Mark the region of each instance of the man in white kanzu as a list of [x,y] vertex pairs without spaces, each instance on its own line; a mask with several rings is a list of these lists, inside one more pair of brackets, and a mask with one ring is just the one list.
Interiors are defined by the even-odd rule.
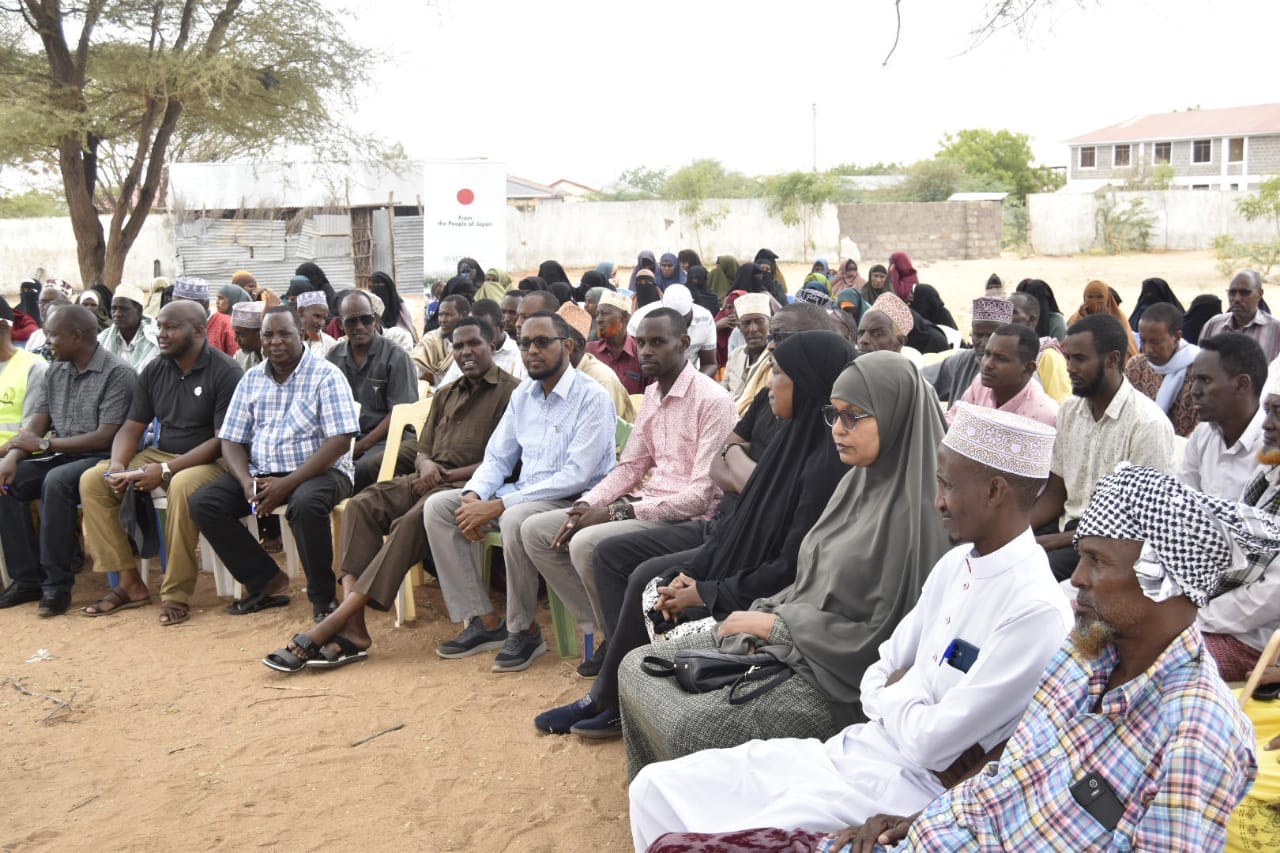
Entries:
[[725,832],[763,826],[835,831],[881,812],[913,814],[1001,751],[1033,694],[1044,668],[1071,628],[1071,611],[1028,524],[1030,508],[1048,476],[1055,430],[1014,414],[962,405],[938,452],[936,505],[948,534],[964,543],[941,557],[926,581],[917,604],[880,648],[880,660],[867,670],[861,684],[861,702],[869,722],[852,725],[825,742],[814,739],[755,740],[731,749],[707,750],[645,767],[630,785],[630,814],[635,848],[641,851],[666,832]]

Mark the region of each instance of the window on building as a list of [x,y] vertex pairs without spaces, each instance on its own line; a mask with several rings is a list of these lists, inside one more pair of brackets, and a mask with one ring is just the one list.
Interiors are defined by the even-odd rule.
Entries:
[[1169,163],[1171,159],[1171,142],[1154,142],[1153,158],[1153,162],[1157,164]]
[[1232,163],[1239,163],[1244,161],[1244,137],[1238,137],[1229,139],[1229,152],[1228,161]]
[[1212,159],[1212,144],[1211,140],[1206,139],[1204,140],[1194,140],[1192,147],[1192,163],[1209,163]]
[[1079,148],[1079,167],[1083,169],[1091,169],[1096,167],[1096,148],[1092,146],[1087,146]]
[[1114,165],[1117,167],[1126,167],[1130,165],[1131,161],[1131,145],[1116,145],[1114,148]]
[[1193,184],[1191,187],[1192,190],[1207,190],[1211,189],[1211,186],[1207,184]]

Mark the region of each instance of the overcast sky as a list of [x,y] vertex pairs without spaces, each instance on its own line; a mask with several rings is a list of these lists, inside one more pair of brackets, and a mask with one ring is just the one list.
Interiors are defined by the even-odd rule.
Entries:
[[510,173],[545,183],[563,177],[594,185],[606,184],[630,166],[676,167],[705,156],[752,175],[810,168],[813,149],[812,103],[817,105],[817,158],[820,169],[842,162],[911,161],[933,155],[943,133],[967,127],[1007,128],[1030,134],[1037,157],[1049,165],[1066,163],[1064,139],[1144,113],[1280,101],[1268,35],[1280,31],[1280,3],[1273,0],[1055,0],[1025,38],[1003,32],[970,51],[970,31],[980,22],[987,0],[902,0],[902,39],[887,68],[880,65],[893,40],[893,0],[785,0],[649,0],[642,4],[592,0],[435,0],[375,0],[360,7],[351,35],[385,57],[374,86],[362,94],[358,124],[403,144],[414,159],[485,156],[506,162]]

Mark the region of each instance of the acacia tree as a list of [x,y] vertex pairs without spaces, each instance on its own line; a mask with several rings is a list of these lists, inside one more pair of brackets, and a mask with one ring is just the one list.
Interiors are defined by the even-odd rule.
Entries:
[[[0,4],[0,86],[7,94],[0,106],[0,163],[44,166],[60,176],[76,241],[82,283],[120,284],[125,259],[163,187],[166,164],[175,151],[190,159],[224,159],[260,155],[286,141],[309,146],[348,145],[355,140],[330,113],[329,103],[350,103],[349,94],[364,77],[368,54],[347,39],[341,19],[314,0],[10,0]],[[111,214],[105,230],[98,214]]]

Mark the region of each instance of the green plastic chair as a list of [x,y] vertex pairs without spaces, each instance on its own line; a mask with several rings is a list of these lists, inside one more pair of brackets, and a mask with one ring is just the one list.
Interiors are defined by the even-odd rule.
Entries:
[[[576,625],[567,609],[554,591],[548,586],[548,598],[552,614],[553,631],[558,654],[563,659],[575,657],[579,654]],[[486,589],[490,589],[493,551],[502,547],[502,539],[500,531],[490,531],[485,536],[483,543],[482,580]],[[592,635],[587,634],[585,640],[590,650],[592,642]]]

